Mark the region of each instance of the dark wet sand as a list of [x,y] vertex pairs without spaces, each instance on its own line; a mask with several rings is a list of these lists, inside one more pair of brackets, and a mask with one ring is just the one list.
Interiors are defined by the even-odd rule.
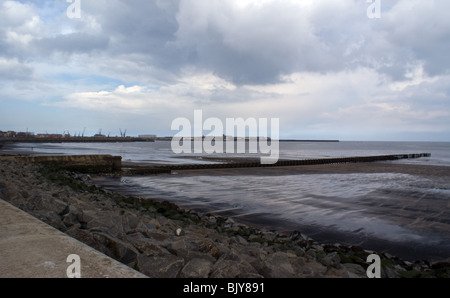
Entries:
[[[336,241],[348,244],[358,244],[375,250],[389,252],[407,259],[415,259],[419,256],[429,259],[441,259],[450,257],[450,249],[448,241],[450,232],[450,223],[447,218],[450,213],[450,203],[442,198],[429,197],[424,193],[417,193],[399,193],[385,194],[389,197],[393,196],[391,201],[381,203],[375,198],[367,198],[359,202],[352,202],[357,205],[348,206],[350,209],[356,207],[367,208],[372,215],[378,218],[396,222],[400,226],[424,231],[428,231],[439,238],[443,237],[443,247],[425,243],[421,244],[404,242],[393,242],[372,237],[363,237],[358,233],[353,234],[330,230],[326,227],[320,228],[309,226],[291,226],[294,230],[296,227],[316,240],[323,242]],[[217,169],[183,170],[176,171],[177,176],[231,176],[235,175],[272,176],[293,175],[379,173],[396,173],[412,175],[422,177],[426,180],[435,181],[441,185],[447,185],[450,180],[450,167],[413,164],[407,164],[396,161],[388,162],[352,163],[262,168],[237,168]],[[250,218],[237,216],[236,218],[248,224],[258,225],[271,228],[279,231],[289,227],[289,223],[280,223],[266,216],[259,217],[254,215]],[[426,195],[427,199],[423,200]]]
[[216,176],[237,175],[258,175],[262,176],[295,175],[303,174],[307,175],[316,174],[340,174],[363,173],[398,173],[431,177],[450,178],[450,167],[412,164],[406,164],[394,161],[395,162],[350,163],[314,165],[291,166],[283,167],[239,168],[215,169],[187,170],[181,170],[176,172],[180,175],[212,175]]

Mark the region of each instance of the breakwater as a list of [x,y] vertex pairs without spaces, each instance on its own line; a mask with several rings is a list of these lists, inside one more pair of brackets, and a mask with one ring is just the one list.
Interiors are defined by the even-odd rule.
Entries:
[[417,154],[405,154],[351,157],[331,158],[316,159],[294,160],[281,160],[274,164],[262,164],[256,161],[250,161],[242,162],[237,159],[231,159],[223,163],[205,164],[160,165],[147,165],[128,164],[125,169],[122,165],[122,157],[109,155],[69,155],[47,156],[0,156],[0,159],[13,159],[27,162],[48,164],[69,170],[86,173],[102,173],[121,172],[126,175],[141,175],[171,173],[172,171],[187,170],[194,170],[215,169],[238,168],[277,167],[330,164],[366,162],[389,161],[404,159],[412,159],[426,157],[430,157],[431,153],[419,153]]
[[370,162],[385,161],[390,161],[404,159],[412,159],[426,157],[430,157],[432,153],[419,153],[417,154],[400,154],[390,155],[368,156],[351,157],[331,158],[317,159],[295,160],[281,160],[274,164],[262,164],[256,161],[243,162],[235,161],[223,163],[207,164],[194,164],[145,166],[129,166],[124,171],[128,174],[136,175],[155,174],[169,173],[175,170],[195,170],[214,169],[237,168],[271,167],[301,166],[305,165],[335,164],[342,163]]

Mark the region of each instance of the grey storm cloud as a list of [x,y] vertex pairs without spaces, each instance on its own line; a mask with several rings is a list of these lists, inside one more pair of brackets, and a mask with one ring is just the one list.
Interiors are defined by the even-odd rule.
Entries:
[[[301,135],[308,129],[345,131],[348,127],[359,131],[365,139],[367,127],[386,132],[408,130],[411,124],[419,131],[433,131],[448,136],[450,57],[450,0],[381,0],[381,19],[370,19],[366,13],[370,4],[365,0],[145,0],[81,0],[81,18],[70,18],[66,13],[71,4],[64,0],[0,0],[0,101],[28,100],[30,116],[38,110],[36,123],[48,117],[53,108],[72,114],[80,109],[110,118],[113,126],[117,119],[105,114],[118,112],[126,118],[141,115],[135,122],[171,127],[162,119],[171,119],[198,107],[224,117],[240,113],[253,116],[258,115],[282,117],[294,134]],[[5,105],[0,111],[7,116],[15,107]],[[146,114],[160,114],[160,121]]]
[[33,69],[31,66],[20,63],[18,61],[14,60],[11,61],[0,59],[0,80],[4,81],[5,80],[9,81],[12,80],[26,81],[31,79],[33,75]]
[[88,53],[95,50],[104,50],[107,48],[109,41],[108,37],[104,35],[92,35],[87,33],[81,32],[76,32],[74,33],[66,34],[53,37],[46,38],[42,38],[34,41],[34,45],[40,53],[47,55],[52,52],[75,53]]
[[[315,1],[310,5],[299,5],[300,1],[282,1],[264,2],[260,5],[250,4],[236,7],[236,2],[217,0],[200,1],[192,0],[137,0],[133,1],[112,0],[108,1],[82,1],[83,19],[71,21],[66,18],[61,24],[72,25],[76,31],[65,34],[52,34],[36,37],[28,48],[19,48],[5,42],[8,28],[21,26],[22,15],[6,17],[0,21],[0,49],[3,55],[28,57],[34,55],[45,56],[53,52],[90,55],[95,51],[100,59],[126,57],[142,66],[172,73],[175,77],[184,67],[213,73],[237,85],[277,83],[281,76],[297,72],[334,72],[368,66],[397,80],[404,80],[413,65],[422,64],[425,71],[432,76],[447,73],[450,66],[450,23],[445,12],[450,10],[450,2],[442,0],[430,1],[398,1],[387,4],[382,0],[384,11],[381,19],[371,21],[366,14],[368,3],[362,0],[340,1]],[[96,23],[96,33],[85,24]]]
[[[272,2],[259,6],[249,6],[238,9],[229,1],[117,1],[91,1],[82,7],[100,23],[104,37],[93,44],[89,34],[51,39],[48,45],[58,47],[84,38],[94,47],[108,46],[107,53],[113,55],[138,54],[143,63],[175,72],[187,66],[210,71],[236,84],[262,84],[275,82],[283,75],[301,71],[318,72],[338,71],[364,66],[371,67],[389,75],[394,79],[404,79],[410,62],[416,60],[422,62],[426,71],[433,75],[446,73],[450,65],[448,57],[450,48],[448,43],[450,31],[444,12],[449,10],[450,3],[443,1],[434,1],[430,4],[421,4],[415,0],[417,7],[411,6],[413,13],[401,10],[409,4],[404,0],[391,5],[380,20],[369,20],[366,15],[367,3],[363,1],[349,1],[344,5],[323,1],[310,8],[304,7],[293,1]],[[112,42],[106,45],[107,37]],[[437,16],[434,11],[442,11]],[[82,47],[74,48],[83,51]]]

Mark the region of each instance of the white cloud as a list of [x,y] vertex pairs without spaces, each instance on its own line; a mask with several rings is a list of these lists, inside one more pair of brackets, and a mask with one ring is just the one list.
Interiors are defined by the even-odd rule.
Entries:
[[[382,1],[382,19],[369,19],[366,14],[369,3],[360,0],[344,1],[247,0],[243,1],[202,0],[139,0],[83,1],[81,20],[68,19],[65,12],[69,3],[62,1],[0,1],[0,99],[28,100],[30,112],[36,106],[57,107],[66,114],[74,111],[93,112],[107,116],[127,115],[134,119],[159,119],[154,125],[167,126],[165,119],[191,115],[194,109],[201,108],[211,117],[279,117],[289,134],[301,134],[308,128],[321,135],[350,129],[356,135],[358,131],[421,130],[450,130],[447,118],[450,105],[450,90],[448,83],[450,72],[450,21],[447,16],[450,2],[442,0],[428,1],[410,0]],[[4,113],[15,113],[13,104]]]

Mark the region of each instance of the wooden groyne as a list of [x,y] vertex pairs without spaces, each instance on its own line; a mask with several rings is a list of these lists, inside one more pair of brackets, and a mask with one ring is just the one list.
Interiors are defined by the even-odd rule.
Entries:
[[348,163],[370,162],[385,161],[390,161],[404,159],[412,159],[426,157],[431,157],[431,153],[421,153],[417,154],[403,154],[389,155],[369,156],[351,157],[331,158],[317,159],[295,160],[280,160],[274,164],[262,164],[259,162],[234,162],[210,164],[195,164],[173,165],[146,166],[132,167],[124,171],[126,174],[139,175],[154,174],[171,173],[171,171],[188,170],[218,169],[235,168],[275,167],[297,166],[310,165],[331,164]]

